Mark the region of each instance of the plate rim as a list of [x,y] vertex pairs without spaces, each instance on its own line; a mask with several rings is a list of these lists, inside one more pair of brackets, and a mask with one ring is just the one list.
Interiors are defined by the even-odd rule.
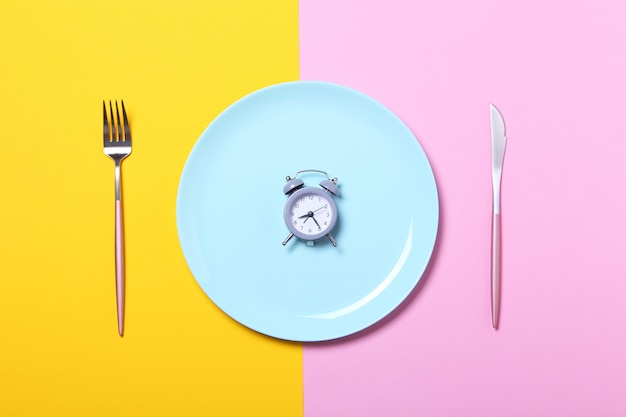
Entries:
[[[245,95],[236,100],[218,114],[207,126],[197,138],[187,156],[178,184],[176,199],[176,224],[178,240],[187,267],[195,282],[212,303],[231,319],[243,326],[260,334],[282,340],[307,343],[329,341],[343,338],[360,333],[373,326],[392,314],[415,290],[418,285],[422,281],[430,266],[438,243],[441,219],[441,206],[437,182],[433,168],[429,158],[417,137],[405,122],[396,114],[378,100],[360,91],[344,85],[325,81],[303,80],[296,80],[277,83],[263,87]],[[181,203],[183,185],[190,161],[198,151],[199,145],[219,121],[233,111],[243,102],[255,99],[257,95],[265,94],[272,90],[287,88],[294,86],[299,86],[331,88],[356,96],[371,103],[391,117],[407,131],[423,155],[433,182],[434,224],[432,239],[423,267],[415,271],[416,278],[411,281],[410,289],[389,304],[388,308],[378,314],[377,318],[359,326],[352,326],[351,331],[327,332],[329,336],[323,337],[297,338],[284,336],[277,332],[257,329],[239,320],[225,310],[202,286],[196,276],[197,272],[192,269],[192,263],[196,268],[198,261],[189,259],[190,248],[183,240],[182,236]]]

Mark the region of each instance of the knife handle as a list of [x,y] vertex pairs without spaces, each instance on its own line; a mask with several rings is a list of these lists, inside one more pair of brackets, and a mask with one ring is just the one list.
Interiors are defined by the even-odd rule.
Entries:
[[494,213],[492,217],[492,242],[491,277],[491,298],[492,320],[493,329],[498,329],[500,310],[500,295],[501,273],[501,224],[500,213]]
[[120,336],[123,336],[124,332],[125,300],[125,270],[124,247],[123,222],[121,200],[115,200],[115,261],[116,283],[117,319],[118,317],[118,331]]

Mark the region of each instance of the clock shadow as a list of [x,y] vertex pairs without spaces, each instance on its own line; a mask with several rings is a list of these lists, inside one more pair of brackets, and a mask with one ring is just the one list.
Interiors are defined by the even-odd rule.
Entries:
[[[308,342],[303,345],[308,349],[322,348],[328,346],[346,344],[362,339],[375,332],[386,325],[404,312],[408,306],[414,303],[416,299],[422,296],[435,268],[439,261],[445,225],[444,215],[441,202],[439,203],[439,222],[436,234],[434,247],[431,255],[419,281],[413,289],[408,295],[395,309],[375,323],[357,332],[341,337],[322,341]],[[339,227],[339,218],[338,223],[336,227]],[[339,241],[337,243],[339,247]]]

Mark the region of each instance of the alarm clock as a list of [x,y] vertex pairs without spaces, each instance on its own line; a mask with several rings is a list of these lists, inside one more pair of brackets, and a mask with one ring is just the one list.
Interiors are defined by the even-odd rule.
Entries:
[[[331,179],[325,171],[308,169],[297,172],[294,178],[286,177],[287,182],[282,191],[289,196],[284,206],[283,217],[286,225],[290,233],[282,243],[284,247],[294,235],[309,246],[313,246],[316,241],[325,237],[336,247],[337,245],[331,233],[337,222],[338,212],[333,196],[338,196],[337,178]],[[303,180],[297,176],[306,172],[323,174],[326,178],[319,183],[321,188],[305,186]]]

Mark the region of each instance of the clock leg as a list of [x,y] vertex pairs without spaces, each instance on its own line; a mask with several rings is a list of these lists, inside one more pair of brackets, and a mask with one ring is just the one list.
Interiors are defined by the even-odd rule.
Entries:
[[288,237],[282,242],[282,245],[285,246],[294,235],[293,233],[290,233]]
[[334,239],[330,233],[329,232],[326,236],[331,243],[332,243],[335,248],[337,245]]

